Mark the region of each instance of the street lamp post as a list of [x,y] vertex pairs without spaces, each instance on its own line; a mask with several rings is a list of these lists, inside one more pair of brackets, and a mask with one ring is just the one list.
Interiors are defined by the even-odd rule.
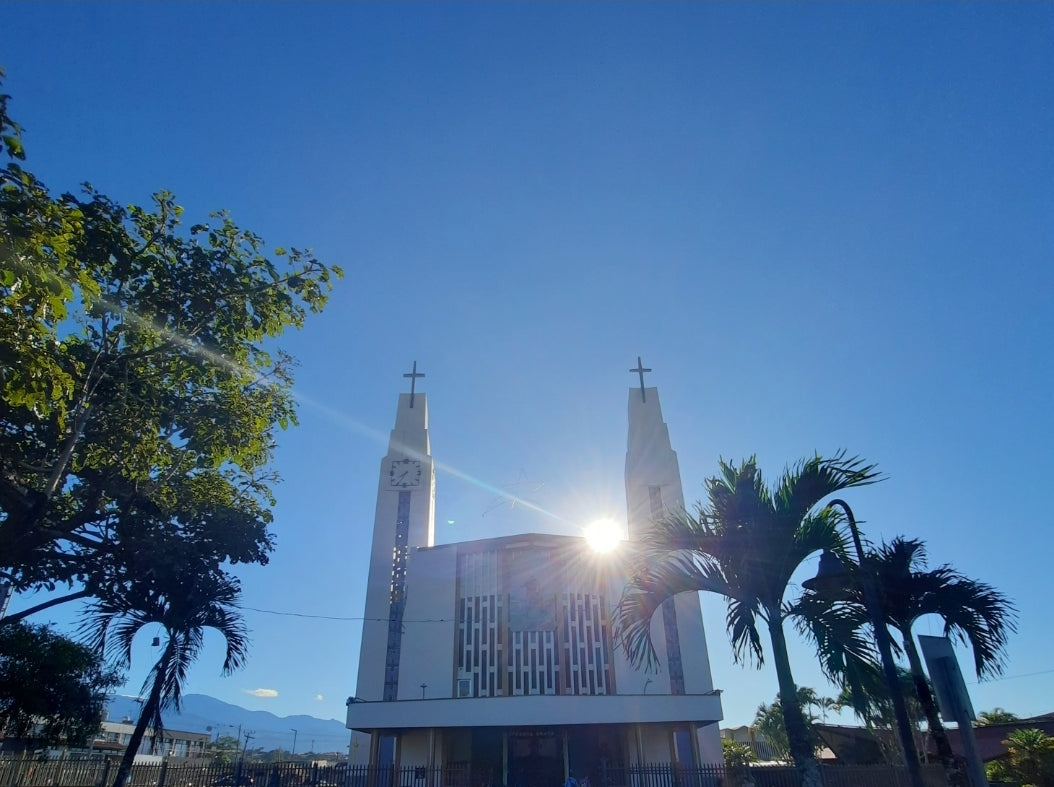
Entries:
[[290,754],[290,760],[295,754],[295,749],[298,731],[298,730],[294,728],[290,728],[294,734],[292,748]]
[[[860,581],[866,608],[874,630],[876,644],[879,650],[883,672],[892,705],[901,751],[912,787],[924,787],[919,758],[892,655],[890,638],[872,576],[865,566],[865,557],[858,528],[852,510],[846,502],[840,499],[833,499],[826,507],[839,506],[846,514],[860,568]],[[839,579],[835,574],[839,572],[844,575],[845,569],[835,554],[825,551],[821,558],[821,566],[816,577],[802,583],[808,589],[818,591]]]

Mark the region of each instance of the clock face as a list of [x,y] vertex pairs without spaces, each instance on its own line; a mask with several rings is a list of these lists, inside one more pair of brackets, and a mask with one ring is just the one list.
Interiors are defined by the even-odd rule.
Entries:
[[406,459],[398,459],[391,462],[389,474],[389,487],[394,488],[408,488],[420,486],[422,471],[421,461]]

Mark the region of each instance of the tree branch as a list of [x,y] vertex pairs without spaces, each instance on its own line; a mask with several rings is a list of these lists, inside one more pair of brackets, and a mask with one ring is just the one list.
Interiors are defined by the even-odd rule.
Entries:
[[61,597],[51,599],[19,612],[7,615],[0,620],[0,626],[7,625],[18,622],[30,616],[55,606],[88,597],[90,594],[89,590],[84,589]]

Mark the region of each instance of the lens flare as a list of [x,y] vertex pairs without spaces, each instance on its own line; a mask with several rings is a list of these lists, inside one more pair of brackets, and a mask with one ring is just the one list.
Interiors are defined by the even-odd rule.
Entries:
[[615,549],[621,540],[621,531],[618,525],[611,519],[601,519],[592,523],[584,529],[584,536],[591,549],[599,553],[606,553]]

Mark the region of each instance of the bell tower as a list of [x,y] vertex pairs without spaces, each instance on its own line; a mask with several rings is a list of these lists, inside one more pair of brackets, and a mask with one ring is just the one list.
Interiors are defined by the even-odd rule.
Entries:
[[406,580],[411,548],[434,546],[435,471],[430,453],[427,398],[416,391],[416,380],[425,375],[418,372],[415,360],[411,372],[403,375],[411,380],[411,393],[399,395],[395,424],[390,436],[387,454],[381,459],[356,692],[358,699],[394,701],[398,698],[399,670],[402,650],[403,622],[407,591]]
[[[678,457],[672,447],[668,427],[663,418],[657,387],[645,387],[644,374],[650,372],[637,357],[637,367],[629,371],[639,376],[639,386],[629,390],[628,435],[625,474],[629,539],[638,540],[657,520],[684,512],[685,506]],[[713,686],[699,593],[681,593],[665,601],[653,617],[651,635],[663,669],[656,676],[658,692],[673,695],[703,694],[713,690]],[[703,761],[721,761],[722,753],[717,724],[700,727],[696,732],[698,757]]]

